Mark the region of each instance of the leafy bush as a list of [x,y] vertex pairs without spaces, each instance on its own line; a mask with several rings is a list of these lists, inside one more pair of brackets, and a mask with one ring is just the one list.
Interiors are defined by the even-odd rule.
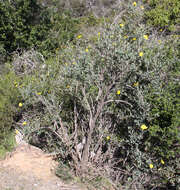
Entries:
[[[171,157],[176,157],[179,152],[177,145],[180,141],[179,134],[180,112],[180,101],[179,76],[178,78],[180,68],[178,56],[178,47],[177,49],[178,44],[174,41],[174,44],[171,40],[166,42],[163,46],[164,50],[166,47],[168,52],[167,57],[175,58],[175,62],[168,67],[169,72],[165,73],[164,72],[163,81],[161,92],[158,95],[155,89],[152,86],[152,90],[149,95],[149,98],[152,105],[152,113],[151,111],[152,116],[151,127],[149,131],[151,140],[151,146],[152,151],[158,153],[163,158],[168,159]],[[168,47],[173,43],[173,47],[169,48]]]
[[[14,51],[18,48],[26,48],[32,45],[33,42],[41,40],[45,34],[49,23],[51,22],[44,16],[46,15],[42,16],[42,10],[35,0],[32,1],[28,0],[19,0],[15,2],[11,1],[1,1],[0,5],[1,13],[0,28],[1,34],[1,38],[0,38],[3,43],[4,49],[8,52],[10,53]],[[41,30],[41,34],[39,33],[37,37],[37,33],[35,36],[31,33],[35,33],[39,30],[37,29]],[[42,21],[46,21],[45,24],[42,25]],[[37,21],[41,23],[36,24]],[[43,27],[45,27],[45,30],[43,30]],[[40,15],[39,17],[38,19],[38,15]]]
[[0,148],[2,152],[9,150],[14,146],[12,130],[15,117],[18,105],[19,100],[20,102],[20,97],[21,97],[16,86],[18,85],[18,79],[13,72],[8,72],[1,76],[0,81],[0,146],[1,144]]
[[168,86],[164,88],[162,93],[158,95],[152,93],[152,103],[153,107],[152,112],[152,117],[154,118],[151,123],[151,127],[149,131],[150,132],[151,144],[153,152],[159,153],[161,157],[167,158],[172,157],[176,157],[176,156],[179,152],[177,145],[180,141],[179,131],[178,126],[179,128],[180,119],[179,121],[180,115],[180,104],[179,99],[180,93],[178,84],[173,84],[171,81]]
[[[154,170],[159,167],[159,161],[156,156],[156,152],[151,152],[146,145],[148,134],[152,135],[150,124],[152,120],[151,111],[151,106],[146,99],[152,86],[160,93],[163,82],[163,74],[167,72],[167,69],[174,61],[173,57],[168,57],[168,51],[160,46],[157,39],[152,36],[152,41],[142,26],[134,31],[135,40],[131,33],[127,33],[127,29],[134,26],[130,24],[123,25],[121,24],[109,27],[102,33],[97,33],[97,41],[93,44],[88,44],[88,41],[81,42],[81,36],[77,41],[76,45],[70,45],[59,53],[55,59],[45,63],[45,69],[39,69],[40,77],[36,79],[35,86],[33,81],[29,80],[24,87],[20,89],[27,107],[38,107],[34,105],[40,105],[41,109],[41,114],[33,111],[34,115],[26,115],[26,119],[31,127],[22,129],[26,133],[28,138],[38,137],[41,142],[49,142],[49,147],[57,152],[57,156],[64,162],[73,168],[77,175],[82,176],[85,180],[91,176],[98,177],[102,175],[112,179],[115,184],[121,181],[121,185],[128,186],[132,188],[139,186],[142,187],[152,183],[154,179]],[[139,182],[133,183],[136,178]]]
[[180,9],[180,4],[178,0],[160,0],[162,1],[156,0],[149,0],[148,3],[149,7],[145,13],[145,17],[146,17],[148,23],[154,26],[161,28],[165,28],[171,31],[176,29],[177,26],[180,21],[179,19]]
[[38,4],[37,0],[18,0],[16,1],[1,1],[0,4],[1,19],[0,20],[0,34],[1,48],[4,52],[5,56],[9,55],[13,52],[17,50],[21,53],[22,50],[27,50],[33,47],[37,49],[42,52],[46,56],[51,55],[51,53],[54,53],[56,48],[58,48],[65,42],[73,39],[74,35],[77,31],[77,23],[78,25],[77,19],[72,19],[69,14],[65,13],[61,14],[55,12],[53,8],[43,7],[39,4]]

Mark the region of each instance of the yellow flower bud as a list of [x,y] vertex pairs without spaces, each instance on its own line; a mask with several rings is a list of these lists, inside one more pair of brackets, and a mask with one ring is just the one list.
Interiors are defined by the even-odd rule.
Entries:
[[143,36],[145,40],[148,40],[149,36],[148,38],[148,35],[145,35]]
[[124,24],[122,23],[121,22],[120,27],[124,27]]
[[133,2],[133,6],[136,6],[138,4],[135,2]]
[[141,58],[143,56],[143,52],[140,52],[139,55]]
[[20,107],[24,106],[23,105],[20,101],[19,106]]
[[165,164],[164,160],[161,159],[161,164],[165,165],[163,164]]
[[78,39],[82,38],[82,35],[81,34],[77,36]]
[[117,95],[121,95],[119,94],[121,93],[119,89],[116,93]]
[[109,140],[110,140],[110,136],[107,136],[106,139]]
[[139,84],[139,82],[136,82],[132,85],[135,87],[137,87]]
[[25,120],[22,124],[23,126],[27,124],[27,122]]
[[148,129],[148,128],[144,123],[142,126],[141,124],[141,129],[144,130]]
[[153,164],[149,164],[149,166],[152,170],[153,166],[154,168]]

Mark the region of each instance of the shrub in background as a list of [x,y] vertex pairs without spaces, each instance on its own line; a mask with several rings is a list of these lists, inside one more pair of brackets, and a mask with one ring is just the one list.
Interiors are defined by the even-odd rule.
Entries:
[[158,95],[152,92],[151,91],[152,114],[153,120],[151,121],[151,125],[152,125],[149,131],[150,133],[151,150],[155,152],[166,159],[168,159],[174,157],[179,153],[179,149],[177,145],[179,144],[180,140],[179,132],[180,114],[180,94],[179,85],[175,83],[174,85],[172,81],[170,82],[169,82],[168,86],[164,87],[163,91]]
[[[151,148],[159,149],[154,152],[159,153],[159,156],[163,156],[165,158],[169,158],[176,155],[178,153],[178,149],[176,145],[179,143],[179,127],[180,119],[179,121],[180,113],[180,104],[179,100],[180,95],[179,80],[179,71],[180,67],[178,55],[178,43],[171,41],[173,40],[169,40],[162,45],[165,50],[169,46],[173,43],[173,46],[173,47],[167,49],[168,55],[167,53],[167,58],[174,58],[175,62],[166,68],[170,71],[163,74],[163,81],[160,92],[158,95],[156,89],[152,87],[152,91],[150,91],[148,97],[152,105],[152,118],[151,124],[152,126],[150,131],[151,135],[150,136],[152,141],[157,138],[154,143],[159,146],[154,146],[153,142]],[[173,149],[174,146],[174,151]]]
[[178,31],[178,23],[180,22],[179,18],[180,10],[180,4],[178,0],[161,0],[163,1],[155,0],[151,0],[147,2],[147,1],[146,0],[144,1],[148,3],[149,7],[145,12],[145,18],[146,18],[148,23],[156,27],[166,29],[172,31]]
[[[42,16],[42,10],[39,5],[38,5],[36,0],[31,1],[29,0],[19,0],[15,2],[11,1],[1,1],[0,5],[1,13],[0,25],[1,35],[1,41],[3,44],[5,50],[9,53],[13,52],[14,51],[18,48],[27,48],[32,45],[32,44],[35,40],[39,41],[43,38],[44,32],[46,32],[48,24],[50,24],[50,20],[48,20],[45,14],[43,18]],[[31,35],[33,32],[38,30],[38,26],[41,31],[41,35],[39,32],[38,36],[34,35],[35,36]],[[47,21],[42,25],[42,21],[46,21],[45,20]],[[44,31],[42,27],[47,27]],[[37,21],[41,23],[37,24]]]
[[32,48],[32,47],[38,49],[46,57],[50,55],[55,52],[56,48],[58,48],[65,42],[73,39],[74,35],[77,31],[77,19],[72,19],[68,13],[63,13],[55,12],[54,6],[49,8],[41,6],[41,4],[38,4],[37,0],[18,0],[16,1],[1,1],[0,4],[1,19],[0,20],[0,33],[1,49],[5,52],[5,56],[9,56],[13,52],[17,50],[20,54],[24,50],[28,50]]
[[[172,185],[178,189],[180,184],[179,177],[179,170],[180,166],[179,164],[180,148],[179,143],[180,145],[180,130],[179,126],[180,122],[180,103],[179,72],[180,66],[179,61],[178,46],[178,42],[174,41],[172,40],[167,40],[165,44],[163,44],[163,48],[167,49],[167,57],[171,58],[175,57],[174,63],[169,65],[167,73],[164,73],[163,81],[159,95],[156,90],[153,86],[148,95],[147,98],[151,105],[151,118],[152,118],[150,123],[149,134],[146,138],[147,138],[146,145],[152,154],[156,153],[156,156],[160,163],[159,168],[159,175],[158,173],[160,179],[155,182],[164,184],[167,188],[173,188],[169,185]],[[171,46],[171,48],[167,47]],[[173,46],[170,45],[173,44]]]

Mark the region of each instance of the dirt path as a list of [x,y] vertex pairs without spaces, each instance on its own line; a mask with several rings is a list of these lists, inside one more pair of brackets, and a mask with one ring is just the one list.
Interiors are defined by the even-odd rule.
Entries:
[[53,172],[56,166],[57,166],[57,162],[53,161],[51,157],[48,156],[42,151],[40,149],[25,143],[26,144],[21,144],[11,153],[7,156],[5,160],[1,160],[0,163],[0,190],[81,190],[83,189],[75,185],[65,185],[58,177],[57,178]]

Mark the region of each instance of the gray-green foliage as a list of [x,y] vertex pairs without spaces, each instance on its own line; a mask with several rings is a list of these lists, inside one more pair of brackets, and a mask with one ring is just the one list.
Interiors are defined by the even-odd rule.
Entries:
[[[151,173],[148,164],[153,163],[156,169],[159,164],[155,154],[150,154],[145,145],[146,137],[148,134],[148,130],[143,131],[140,127],[144,124],[150,128],[149,124],[151,120],[150,110],[151,106],[146,100],[146,96],[152,87],[156,89],[156,93],[160,93],[163,80],[168,68],[174,61],[173,57],[166,56],[168,53],[153,35],[145,39],[146,32],[143,26],[134,31],[134,35],[128,34],[127,30],[131,25],[126,26],[112,25],[97,35],[97,41],[93,44],[89,44],[87,40],[77,39],[76,45],[70,45],[58,54],[55,60],[47,62],[46,68],[42,71],[40,76],[35,83],[29,81],[21,91],[27,106],[41,103],[43,115],[38,115],[37,118],[29,121],[31,126],[30,133],[37,130],[41,131],[45,127],[42,123],[47,124],[45,130],[48,130],[50,136],[56,139],[56,150],[61,158],[70,164],[76,171],[80,175],[88,171],[94,171],[94,165],[98,171],[102,171],[112,179],[118,181],[119,177],[124,174],[118,175],[122,168],[129,172],[128,176],[132,179],[136,178],[139,179],[144,175],[151,177]],[[148,177],[139,183],[148,184]],[[78,145],[84,145],[83,150],[78,150]],[[93,175],[99,175],[98,172],[93,172]],[[38,96],[37,92],[43,92]],[[135,34],[136,40],[133,40]],[[108,167],[105,166],[108,161]]]

